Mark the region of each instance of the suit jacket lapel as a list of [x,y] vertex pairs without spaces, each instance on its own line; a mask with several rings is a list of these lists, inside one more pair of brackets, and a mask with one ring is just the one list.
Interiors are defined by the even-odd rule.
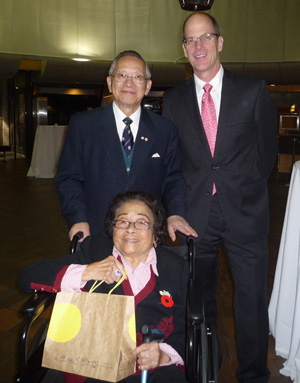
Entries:
[[226,129],[228,125],[228,120],[231,113],[235,104],[234,100],[236,96],[234,84],[232,80],[228,71],[224,69],[223,83],[222,86],[221,101],[219,118],[218,123],[218,129],[214,156],[215,158],[218,154],[219,149],[222,145],[222,141],[227,134]]
[[134,146],[134,150],[133,155],[129,177],[131,180],[136,177],[137,177],[143,166],[145,160],[148,156],[154,142],[153,130],[156,129],[148,115],[146,111],[142,108],[140,120],[139,127],[136,139]]
[[189,116],[192,121],[191,125],[196,131],[205,150],[211,159],[211,153],[202,120],[201,115],[198,104],[195,85],[194,76],[192,76],[186,83],[187,89],[186,96],[184,101],[187,109],[189,112]]
[[128,177],[122,152],[121,147],[120,141],[112,108],[112,103],[103,108],[103,112],[99,121],[99,134],[101,134],[100,142],[102,142],[107,155],[114,168],[115,173],[119,179],[125,189],[128,181]]

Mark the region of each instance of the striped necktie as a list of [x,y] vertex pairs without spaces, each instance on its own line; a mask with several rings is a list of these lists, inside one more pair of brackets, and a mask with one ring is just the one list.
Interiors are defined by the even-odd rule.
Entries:
[[127,156],[128,157],[129,157],[132,151],[134,140],[133,142],[133,137],[130,126],[133,121],[128,117],[127,117],[123,119],[124,124],[125,122],[125,127],[123,131],[122,140],[122,144],[124,149]]

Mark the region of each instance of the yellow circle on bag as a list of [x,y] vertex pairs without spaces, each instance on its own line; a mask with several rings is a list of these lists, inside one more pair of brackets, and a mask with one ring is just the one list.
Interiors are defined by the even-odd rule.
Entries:
[[81,312],[77,306],[69,303],[59,303],[54,305],[50,323],[47,335],[50,339],[56,342],[62,343],[67,342],[71,340],[76,337],[80,330],[81,326]]
[[129,321],[128,325],[129,331],[130,336],[133,341],[136,342],[136,328],[135,313],[133,313],[130,318]]

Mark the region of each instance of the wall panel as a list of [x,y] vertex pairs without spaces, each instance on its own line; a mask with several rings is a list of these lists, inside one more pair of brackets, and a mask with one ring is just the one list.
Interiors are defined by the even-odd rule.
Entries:
[[[126,49],[137,49],[150,62],[175,62],[183,56],[181,45],[181,31],[183,20],[190,13],[181,9],[177,0],[32,0],[0,0],[0,53],[21,54],[35,57],[39,56],[72,58],[75,54],[87,56],[97,60],[110,60],[120,51]],[[223,62],[269,62],[300,61],[300,0],[216,0],[210,12],[219,22],[225,42],[222,58]]]

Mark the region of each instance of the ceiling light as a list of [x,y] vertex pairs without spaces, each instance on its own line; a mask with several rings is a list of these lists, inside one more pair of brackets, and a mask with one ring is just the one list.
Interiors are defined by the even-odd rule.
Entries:
[[209,10],[212,6],[214,2],[214,0],[179,0],[180,5],[182,9],[189,11],[204,11]]
[[90,59],[79,57],[75,58],[73,58],[74,61],[83,62],[91,61],[90,60]]

